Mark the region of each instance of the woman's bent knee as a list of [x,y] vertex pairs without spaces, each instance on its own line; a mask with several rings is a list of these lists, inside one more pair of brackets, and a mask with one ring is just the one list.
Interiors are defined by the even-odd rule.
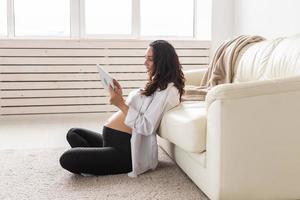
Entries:
[[61,166],[65,169],[67,169],[69,165],[69,155],[68,157],[67,152],[66,152],[62,154],[59,160]]
[[73,173],[77,174],[81,173],[79,172],[75,169],[75,163],[73,162],[76,162],[76,157],[71,153],[73,152],[67,151],[65,152],[61,155],[61,156],[59,160],[61,166],[65,169]]
[[67,141],[71,141],[70,140],[76,133],[77,135],[76,130],[77,128],[73,128],[69,129],[69,130],[66,135],[66,137]]

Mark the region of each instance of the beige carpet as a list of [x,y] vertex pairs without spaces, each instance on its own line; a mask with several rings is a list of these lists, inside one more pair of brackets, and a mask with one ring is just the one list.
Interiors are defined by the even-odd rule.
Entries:
[[4,150],[0,151],[0,200],[24,200],[28,199],[45,200],[67,199],[70,200],[74,199],[79,200],[85,199],[100,200],[104,199],[113,200],[121,199],[136,200],[207,200],[207,198],[192,182],[171,160],[161,149],[159,152],[159,165],[157,170],[149,172],[136,179],[133,179],[124,174],[118,175],[91,177],[85,177],[72,174],[62,169],[58,162],[59,157],[65,149],[42,149],[20,150]]

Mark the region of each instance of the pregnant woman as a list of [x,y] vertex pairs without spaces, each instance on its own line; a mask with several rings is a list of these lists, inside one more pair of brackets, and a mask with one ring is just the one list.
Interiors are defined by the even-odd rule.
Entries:
[[128,173],[129,176],[134,177],[145,172],[150,169],[154,170],[158,163],[158,147],[156,137],[156,131],[164,113],[180,103],[182,94],[184,93],[184,81],[185,81],[180,62],[173,46],[165,40],[158,40],[151,43],[146,51],[144,64],[147,70],[147,82],[143,89],[136,90],[131,92],[125,102],[122,96],[122,88],[118,82],[114,79],[114,89],[110,87],[110,103],[120,109],[110,117],[104,125],[102,134],[81,128],[71,128],[67,134],[67,140],[72,148],[63,153],[60,159],[60,163],[63,168],[75,174],[84,174],[103,175],[124,173]]

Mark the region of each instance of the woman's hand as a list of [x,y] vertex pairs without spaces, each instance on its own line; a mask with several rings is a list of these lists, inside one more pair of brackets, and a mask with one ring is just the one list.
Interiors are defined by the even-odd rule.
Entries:
[[114,88],[113,88],[110,86],[109,88],[110,98],[109,100],[111,104],[116,106],[117,107],[126,115],[127,115],[129,107],[125,104],[125,102],[122,96],[122,89],[119,83],[114,79],[113,81],[114,85]]
[[109,88],[110,98],[109,100],[111,104],[116,106],[119,107],[123,104],[125,104],[125,102],[122,96],[122,89],[119,83],[114,79],[113,81],[114,87],[113,89],[111,85]]

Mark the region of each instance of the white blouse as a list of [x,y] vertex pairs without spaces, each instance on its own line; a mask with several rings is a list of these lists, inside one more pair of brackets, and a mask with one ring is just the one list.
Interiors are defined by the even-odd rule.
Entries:
[[129,109],[127,115],[125,119],[125,123],[128,127],[132,128],[131,147],[132,163],[132,172],[128,173],[128,176],[133,177],[137,177],[137,175],[141,174],[151,169],[154,170],[158,163],[158,147],[156,137],[156,131],[159,126],[161,120],[164,113],[172,108],[176,106],[180,103],[180,95],[178,90],[173,83],[169,83],[167,88],[164,90],[158,90],[150,96],[141,95],[139,90],[135,90],[130,93],[125,103],[129,106]]

